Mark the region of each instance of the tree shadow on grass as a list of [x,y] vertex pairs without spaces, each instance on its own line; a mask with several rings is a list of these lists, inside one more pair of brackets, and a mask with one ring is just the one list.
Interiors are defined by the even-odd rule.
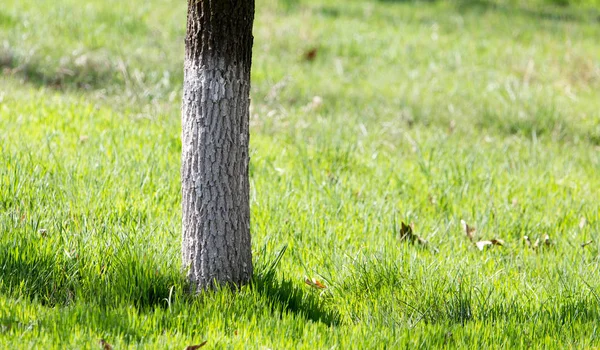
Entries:
[[0,242],[0,293],[19,298],[24,297],[50,307],[71,305],[76,302],[90,303],[103,307],[108,307],[126,304],[141,308],[148,308],[166,305],[173,288],[183,290],[184,278],[176,271],[162,269],[151,259],[126,249],[120,254],[98,258],[88,257],[85,253],[47,243],[35,241],[31,238],[20,238],[9,242]]
[[463,0],[456,1],[455,5],[458,11],[462,13],[467,12],[476,12],[483,13],[488,11],[492,11],[508,15],[517,15],[530,18],[536,20],[540,20],[562,22],[577,22],[600,21],[600,12],[587,9],[587,12],[577,8],[562,7],[550,4],[546,5],[527,5],[527,3],[516,3],[512,4],[502,3],[486,0]]
[[[499,3],[488,0],[456,0],[451,2],[457,12],[463,14],[468,13],[483,14],[487,12],[497,12],[509,16],[515,15],[527,17],[537,20],[542,20],[560,22],[600,22],[600,11],[588,8],[584,10],[580,8],[563,6],[549,5],[539,5],[515,4]],[[336,18],[341,16],[360,19],[365,17],[364,11],[359,11],[355,9],[332,6],[323,6],[317,10],[324,16]],[[397,5],[432,4],[440,2],[439,0],[376,0],[380,3],[392,5]],[[390,14],[382,17],[392,23],[398,20],[396,16]]]
[[276,269],[288,246],[284,246],[273,261],[267,265],[263,265],[258,267],[252,282],[252,287],[257,292],[271,301],[274,308],[281,308],[282,311],[294,313],[314,322],[320,322],[329,326],[337,325],[340,321],[339,316],[336,312],[327,308],[322,298],[313,293],[307,293],[295,285],[292,281],[285,279],[278,280],[275,275]]
[[0,75],[19,78],[24,82],[40,87],[48,87],[57,90],[63,90],[68,88],[82,90],[89,90],[98,89],[110,85],[123,83],[123,74],[111,63],[106,59],[90,54],[71,55],[64,58],[59,62],[42,63],[41,59],[37,56],[23,57],[10,48],[0,49]]
[[[136,249],[126,249],[117,254],[95,257],[86,256],[84,251],[79,253],[51,243],[39,242],[30,237],[22,237],[15,240],[0,243],[0,293],[16,298],[24,297],[48,307],[89,304],[104,310],[131,305],[142,311],[168,307],[173,296],[190,305],[204,299],[186,293],[189,289],[184,277],[177,268],[161,269],[153,257],[139,256]],[[289,312],[315,322],[320,322],[329,326],[338,324],[339,316],[324,305],[324,300],[316,294],[304,290],[288,280],[275,278],[275,270],[285,251],[284,247],[272,263],[264,264],[258,262],[256,272],[249,288],[267,301],[274,313]]]
[[[600,12],[590,9],[583,10],[569,7],[556,0],[554,4],[529,6],[525,2],[521,3],[500,3],[488,0],[456,0],[452,2],[459,13],[469,12],[484,13],[490,11],[500,12],[506,15],[519,15],[529,17],[533,19],[568,22],[589,21],[595,21],[600,22]],[[435,3],[439,0],[377,0],[382,3],[399,4],[424,3]]]

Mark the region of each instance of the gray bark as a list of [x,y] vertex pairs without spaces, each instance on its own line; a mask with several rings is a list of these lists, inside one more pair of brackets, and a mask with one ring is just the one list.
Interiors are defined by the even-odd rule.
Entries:
[[249,281],[253,272],[251,252],[248,165],[250,78],[254,0],[188,0],[188,9],[182,116],[182,223],[183,229],[182,260],[193,289],[199,291],[223,284],[241,285]]

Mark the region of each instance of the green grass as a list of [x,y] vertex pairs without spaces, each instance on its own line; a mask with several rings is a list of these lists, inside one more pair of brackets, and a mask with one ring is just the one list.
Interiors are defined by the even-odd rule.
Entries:
[[[593,1],[574,1],[567,7],[554,6],[550,0],[522,3],[511,1],[257,1],[252,79],[251,168],[252,245],[257,272],[252,284],[235,293],[229,290],[190,297],[180,269],[180,114],[186,2],[166,1],[4,1],[0,11],[0,348],[100,348],[99,338],[120,348],[180,348],[207,340],[210,348],[491,348],[600,348],[598,321],[600,314],[600,44],[600,12]],[[479,251],[464,235],[460,220],[476,227],[478,239],[502,238],[506,246]],[[430,241],[426,248],[398,240],[401,221],[414,224],[415,233]],[[547,234],[554,244],[534,250],[522,244],[524,235],[534,240]],[[318,291],[304,283],[305,276],[319,280],[328,287]],[[315,60],[305,60],[305,52],[317,48]]]

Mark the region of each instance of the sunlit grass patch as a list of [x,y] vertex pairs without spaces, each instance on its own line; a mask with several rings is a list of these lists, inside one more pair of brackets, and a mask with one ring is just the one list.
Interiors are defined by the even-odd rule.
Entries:
[[[572,3],[567,7],[505,1],[360,1],[323,3],[311,1],[258,1],[252,76],[251,142],[251,231],[256,274],[251,284],[235,291],[228,288],[200,296],[190,296],[180,266],[180,112],[185,2],[81,2],[62,0],[31,3],[10,1],[0,9],[0,278],[0,345],[4,348],[97,348],[101,338],[116,348],[182,348],[207,341],[207,347],[330,348],[458,347],[463,348],[549,347],[572,348],[597,347],[600,209],[598,202],[600,183],[600,79],[597,13],[590,2]],[[402,223],[410,227],[415,237],[401,239]],[[503,240],[502,245],[476,243],[495,239]],[[470,239],[460,221],[474,228]]]

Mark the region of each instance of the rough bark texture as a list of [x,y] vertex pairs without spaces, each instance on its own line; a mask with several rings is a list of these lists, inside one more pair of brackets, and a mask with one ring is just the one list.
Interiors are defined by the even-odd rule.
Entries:
[[249,281],[253,271],[251,255],[248,168],[250,67],[253,40],[252,31],[254,12],[254,0],[188,0],[187,31],[185,46],[184,91],[182,114],[182,193],[183,225],[182,260],[192,286],[197,291],[213,287],[217,284],[243,284]]

